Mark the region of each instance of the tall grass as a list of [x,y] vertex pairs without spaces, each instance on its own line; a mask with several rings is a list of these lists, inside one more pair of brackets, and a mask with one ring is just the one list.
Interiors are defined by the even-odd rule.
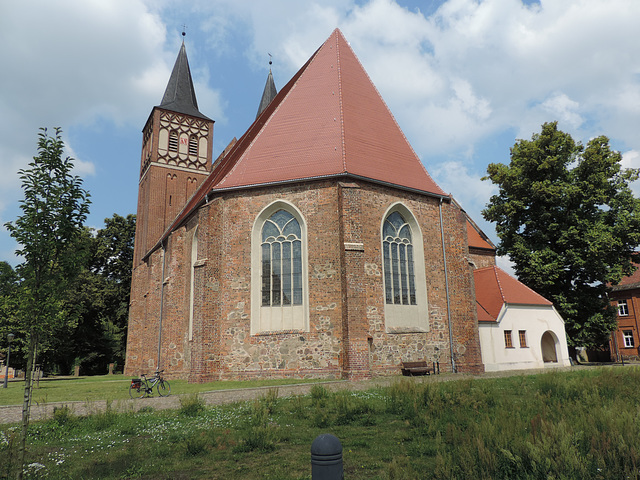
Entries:
[[[363,392],[331,392],[319,385],[312,388],[310,395],[281,398],[275,388],[256,401],[207,408],[197,397],[186,397],[180,410],[121,414],[109,409],[101,414],[78,418],[65,409],[58,409],[51,420],[31,425],[29,463],[43,465],[39,470],[28,473],[33,478],[141,478],[310,479],[310,445],[317,434],[331,432],[343,442],[345,478],[352,479],[639,479],[640,474],[640,368],[627,367],[549,373],[497,379],[480,379],[435,383],[430,379],[403,379],[387,388]],[[14,429],[0,430],[0,479],[13,474]]]

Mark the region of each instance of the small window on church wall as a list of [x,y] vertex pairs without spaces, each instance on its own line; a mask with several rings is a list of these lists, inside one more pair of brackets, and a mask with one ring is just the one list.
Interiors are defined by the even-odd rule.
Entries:
[[383,248],[385,283],[385,299],[387,304],[404,305],[416,305],[416,295],[411,227],[397,211],[390,214],[386,219],[383,226]]
[[178,149],[178,135],[176,131],[171,131],[169,137],[169,151],[177,151]]
[[286,210],[278,210],[265,221],[262,230],[261,259],[262,268],[261,277],[261,290],[262,306],[289,306],[302,304],[302,248],[300,223]]
[[198,140],[196,136],[195,135],[191,135],[189,139],[189,155],[193,156],[197,156],[198,154]]

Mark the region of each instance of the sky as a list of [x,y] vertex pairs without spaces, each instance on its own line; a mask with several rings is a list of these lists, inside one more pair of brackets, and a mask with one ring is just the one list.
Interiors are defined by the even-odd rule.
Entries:
[[[75,159],[75,171],[91,195],[91,211],[86,225],[99,230],[107,217],[136,213],[142,129],[153,107],[159,104],[184,37],[200,111],[214,120],[214,159],[234,137],[240,137],[255,118],[269,69],[269,58],[277,89],[282,88],[336,27],[340,28],[429,173],[445,192],[451,193],[495,244],[498,240],[493,225],[483,220],[480,212],[498,188],[483,180],[488,163],[509,163],[509,149],[517,139],[530,139],[546,121],[559,121],[559,128],[583,143],[598,135],[609,136],[612,147],[622,153],[624,167],[640,168],[640,2],[636,0],[268,0],[58,0],[0,1],[0,219],[0,260],[17,266],[16,245],[3,224],[16,219],[23,194],[18,173],[36,156],[39,127],[61,127],[68,154]],[[640,197],[640,181],[632,187]],[[498,262],[508,269],[508,258]]]

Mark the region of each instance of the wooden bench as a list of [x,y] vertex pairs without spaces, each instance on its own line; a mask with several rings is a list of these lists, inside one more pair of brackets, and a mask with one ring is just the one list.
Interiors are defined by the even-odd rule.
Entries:
[[402,374],[405,376],[426,375],[430,375],[431,370],[427,362],[423,360],[424,361],[402,362]]

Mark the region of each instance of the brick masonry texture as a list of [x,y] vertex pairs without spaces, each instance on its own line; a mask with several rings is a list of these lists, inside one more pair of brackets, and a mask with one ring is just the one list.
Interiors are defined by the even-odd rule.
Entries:
[[[282,377],[361,379],[398,373],[403,360],[439,361],[441,370],[450,371],[454,362],[459,372],[482,373],[474,290],[464,215],[455,205],[437,198],[363,182],[327,180],[222,193],[192,213],[185,223],[171,233],[161,247],[147,255],[137,251],[133,277],[125,374],[134,375],[163,367],[169,377],[181,377],[196,382],[216,380]],[[252,272],[251,231],[260,212],[275,201],[287,201],[300,211],[307,228],[309,329],[251,335],[251,286]],[[385,327],[381,227],[386,210],[399,201],[413,213],[423,236],[429,328],[425,333],[388,333]],[[441,208],[449,287],[448,311],[440,219]],[[191,291],[193,295],[192,339],[189,335]],[[197,237],[197,262],[192,263],[193,237]],[[449,341],[449,321],[453,343]]]

